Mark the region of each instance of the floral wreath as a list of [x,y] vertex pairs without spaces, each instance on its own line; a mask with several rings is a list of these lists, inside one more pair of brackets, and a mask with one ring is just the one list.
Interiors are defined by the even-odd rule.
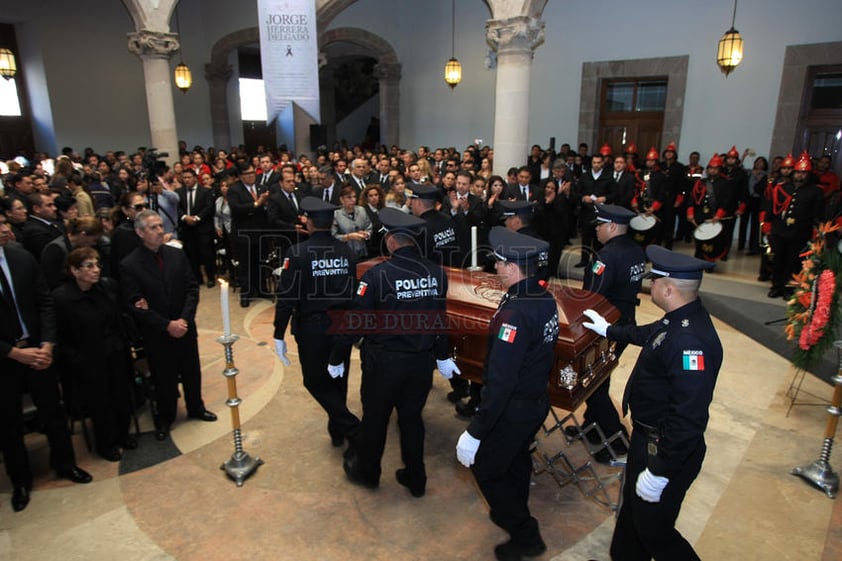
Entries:
[[[839,225],[828,222],[820,225],[813,238],[809,243],[806,251],[800,255],[802,259],[802,270],[794,275],[789,284],[794,288],[794,292],[787,305],[787,316],[788,322],[785,328],[787,339],[797,341],[791,362],[797,367],[806,370],[811,368],[818,362],[834,340],[834,333],[842,320],[842,307],[837,296],[842,288],[842,254],[836,243],[828,243],[828,235],[840,229]],[[837,236],[830,236],[832,241]]]

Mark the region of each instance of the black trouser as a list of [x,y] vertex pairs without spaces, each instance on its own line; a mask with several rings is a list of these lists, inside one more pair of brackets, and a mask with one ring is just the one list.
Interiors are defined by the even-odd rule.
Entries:
[[180,234],[183,247],[192,271],[197,281],[201,284],[203,277],[201,273],[200,266],[204,267],[205,273],[207,280],[215,280],[216,274],[216,260],[214,239],[215,237],[215,232],[189,230],[182,228]]
[[[598,424],[606,437],[610,436],[620,431],[626,432],[625,428],[621,421],[616,408],[610,397],[610,374],[605,380],[586,400],[587,408],[583,417],[585,426],[589,425],[594,422]],[[618,360],[627,345],[618,343],[614,352]],[[618,322],[618,326],[624,323],[634,323],[633,322]]]
[[326,333],[330,322],[326,315],[318,315],[298,321],[295,336],[298,348],[304,386],[325,411],[328,416],[328,432],[333,437],[342,436],[352,441],[359,429],[360,421],[347,407],[347,396],[350,355],[344,359],[345,375],[340,378],[331,378],[327,371],[331,348],[333,348],[336,337]]
[[686,460],[680,471],[670,477],[658,503],[648,503],[636,495],[636,483],[639,475],[647,466],[648,453],[647,449],[648,439],[646,432],[635,425],[631,440],[626,469],[622,505],[617,519],[610,549],[612,561],[648,561],[653,558],[657,561],[699,560],[692,547],[674,526],[687,490],[698,475],[705,455],[706,447],[703,439]]
[[262,280],[262,261],[265,254],[262,249],[263,236],[267,233],[255,230],[253,231],[240,231],[234,234],[233,238],[235,254],[238,263],[237,274],[241,298],[254,297],[259,297],[261,293]]
[[156,403],[155,428],[168,428],[175,421],[177,406],[179,376],[183,387],[186,407],[188,414],[195,415],[201,414],[205,409],[201,394],[201,370],[196,333],[189,333],[178,339],[167,336],[156,335],[152,336],[145,334],[145,345],[152,382],[154,386],[154,396]]
[[481,441],[472,470],[478,485],[490,507],[490,520],[509,533],[513,543],[526,546],[542,543],[537,520],[531,516],[528,506],[529,491],[532,466],[530,447],[535,435],[549,412],[548,400],[544,399],[527,401],[511,400],[509,404],[492,430]]
[[2,388],[0,388],[0,450],[2,450],[5,467],[13,486],[21,486],[32,487],[32,476],[28,456],[24,441],[24,423],[21,399],[23,393],[29,392],[38,411],[38,419],[46,434],[50,450],[50,465],[57,471],[67,470],[74,466],[76,462],[65,412],[61,403],[56,369],[52,367],[45,370],[34,370],[8,358],[3,358],[0,362],[2,373]]
[[590,223],[580,225],[581,233],[581,257],[580,261],[586,263],[590,262],[591,258],[603,246],[598,240],[597,241],[595,227]]
[[92,420],[97,450],[103,451],[113,446],[119,446],[128,435],[131,414],[130,401],[130,372],[128,368],[129,363],[125,351],[112,351],[106,357],[104,371],[79,373],[80,377],[74,388],[81,391],[79,395],[90,414]]
[[379,481],[389,419],[393,409],[397,409],[401,455],[410,489],[423,488],[427,482],[424,461],[424,442],[425,430],[422,413],[432,382],[434,359],[432,351],[409,353],[387,351],[380,346],[364,343],[362,351],[362,369],[361,394],[363,413],[360,432],[355,444],[358,462],[359,474],[368,481],[375,482]]
[[746,209],[739,219],[740,221],[738,233],[738,249],[743,250],[747,244],[750,251],[759,251],[759,214],[762,200],[758,197],[748,197],[745,202],[746,204]]
[[801,270],[801,259],[800,254],[804,248],[808,240],[801,238],[797,238],[785,237],[773,234],[770,239],[771,246],[774,253],[774,257],[772,263],[772,286],[777,289],[783,289],[788,283],[792,279],[792,275]]

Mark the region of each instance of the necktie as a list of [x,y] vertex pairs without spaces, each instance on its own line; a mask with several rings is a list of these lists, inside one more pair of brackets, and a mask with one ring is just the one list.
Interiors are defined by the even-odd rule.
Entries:
[[160,252],[159,252],[155,254],[157,266],[159,270],[159,272],[163,273],[164,269],[164,262]]
[[192,210],[194,206],[194,196],[195,188],[189,188],[187,195],[187,215],[192,217]]
[[528,199],[528,190],[526,186],[522,186],[521,188],[522,190],[522,194],[524,198],[524,199]]
[[330,202],[330,188],[325,188],[323,194],[324,201]]
[[257,200],[257,196],[256,189],[254,185],[252,185],[247,187],[248,190],[254,200]]
[[[2,288],[3,298],[7,303],[10,312],[13,312],[13,328],[15,340],[19,339],[23,332],[21,325],[20,313],[17,307],[9,280],[6,275],[4,268],[0,266],[0,288]],[[0,255],[0,265],[5,261],[4,255]]]
[[264,185],[264,186],[268,183],[269,173],[264,173],[262,177],[262,185]]
[[615,172],[614,174],[614,178],[615,182],[619,180],[620,176],[620,174],[619,172]]
[[290,201],[296,209],[297,211],[298,209],[298,204],[296,199],[293,194],[294,193],[288,193],[288,197]]

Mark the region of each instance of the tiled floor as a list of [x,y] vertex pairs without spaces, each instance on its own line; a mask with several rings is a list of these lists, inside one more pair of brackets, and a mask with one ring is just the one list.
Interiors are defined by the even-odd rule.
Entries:
[[[37,476],[30,506],[23,513],[11,513],[8,480],[0,480],[0,560],[86,559],[210,561],[218,559],[326,560],[491,560],[493,545],[505,537],[487,518],[487,509],[468,471],[456,462],[453,446],[465,426],[445,399],[447,384],[437,376],[426,407],[428,494],[414,500],[391,476],[400,463],[395,430],[389,434],[380,489],[372,492],[349,485],[343,477],[340,451],[330,446],[324,415],[302,387],[294,342],[288,335],[292,367],[284,368],[271,352],[273,310],[269,302],[231,310],[236,331],[243,336],[234,346],[246,450],[267,462],[240,489],[218,468],[233,452],[221,347],[215,340],[221,330],[217,289],[202,289],[199,321],[206,404],[221,416],[217,424],[178,421],[171,437],[181,454],[166,462],[120,476],[118,466],[88,455],[79,436],[75,438],[80,463],[96,477],[91,485],[77,485],[55,480],[47,468],[46,441],[36,434],[27,438]],[[787,417],[789,401],[785,395],[792,373],[787,362],[728,325],[715,322],[726,351],[706,434],[709,449],[703,470],[686,499],[678,525],[705,560],[837,560],[842,558],[842,509],[831,499],[788,473],[792,467],[814,461],[819,455],[826,419],[824,407],[796,406]],[[610,511],[569,485],[560,488],[547,473],[533,477],[531,504],[550,549],[542,558],[567,561],[608,558],[607,546],[614,523]],[[747,298],[764,298],[767,288],[756,282],[756,258],[735,255],[705,279],[705,286]],[[612,378],[612,393],[619,398],[637,353],[629,348]],[[350,406],[359,413],[359,362],[353,361]],[[640,323],[656,319],[660,314],[644,294],[638,317]],[[804,388],[829,399],[831,389],[808,375]],[[145,434],[140,449],[161,445]],[[616,496],[617,483],[609,483],[608,492]],[[150,430],[149,418],[143,417],[143,430]],[[601,468],[599,474],[610,477],[613,471]]]

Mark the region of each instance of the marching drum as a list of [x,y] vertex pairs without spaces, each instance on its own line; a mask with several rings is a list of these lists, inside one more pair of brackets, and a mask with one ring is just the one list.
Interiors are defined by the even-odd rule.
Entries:
[[695,240],[697,256],[709,261],[716,261],[723,257],[727,252],[728,246],[723,226],[720,222],[708,222],[698,225],[693,234]]
[[656,232],[657,219],[653,216],[643,214],[639,214],[631,219],[629,224],[631,231],[631,235],[632,239],[643,247],[650,245],[654,241]]

